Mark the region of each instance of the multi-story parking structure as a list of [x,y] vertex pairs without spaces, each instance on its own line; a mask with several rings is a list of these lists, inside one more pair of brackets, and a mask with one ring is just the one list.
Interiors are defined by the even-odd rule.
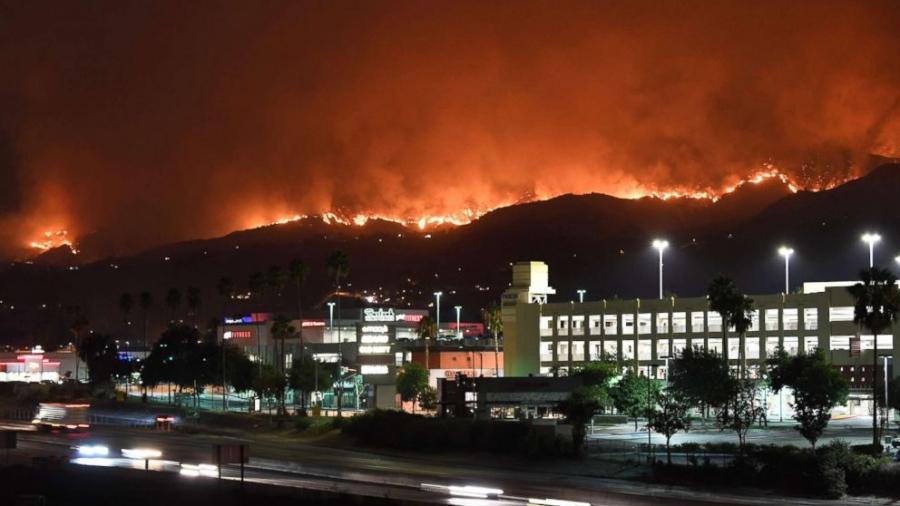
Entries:
[[[548,297],[556,292],[549,286],[548,266],[540,261],[514,264],[512,285],[503,295],[502,301],[505,341],[504,368],[507,376],[549,374],[554,369],[564,369],[604,357],[615,359],[644,375],[665,379],[667,360],[689,346],[717,350],[737,368],[741,338],[731,329],[724,333],[721,316],[710,309],[707,297],[676,297],[649,299],[549,302]],[[868,413],[867,401],[872,395],[874,352],[879,356],[875,370],[878,382],[884,381],[884,370],[892,376],[891,362],[900,346],[900,329],[896,326],[877,337],[877,346],[870,331],[853,323],[853,299],[846,289],[855,282],[805,283],[803,293],[750,295],[754,302],[753,321],[742,342],[750,374],[759,374],[764,361],[782,347],[791,355],[801,350],[824,349],[834,366],[840,369],[851,385],[850,412]]]

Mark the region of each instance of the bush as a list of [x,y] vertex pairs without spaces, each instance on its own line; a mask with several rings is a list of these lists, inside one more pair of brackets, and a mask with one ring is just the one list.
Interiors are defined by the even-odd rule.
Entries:
[[354,437],[358,442],[404,450],[431,452],[462,451],[488,451],[496,453],[512,453],[527,450],[526,440],[530,434],[528,424],[519,422],[508,422],[493,420],[478,420],[453,418],[443,419],[435,419],[393,410],[374,410],[364,414],[348,419],[342,430],[344,434]]
[[302,416],[296,418],[294,422],[294,428],[299,431],[305,431],[311,427],[314,423],[314,419],[310,417],[306,416]]
[[345,426],[349,423],[347,418],[343,417],[335,417],[331,419],[332,428],[335,429],[342,430],[344,426]]

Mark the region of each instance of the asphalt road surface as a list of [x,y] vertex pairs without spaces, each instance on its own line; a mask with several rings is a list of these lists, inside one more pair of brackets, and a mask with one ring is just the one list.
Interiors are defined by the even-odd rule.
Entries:
[[[213,464],[213,444],[249,444],[251,458],[244,470],[244,479],[251,482],[345,492],[361,495],[443,504],[475,505],[484,504],[527,504],[528,498],[564,499],[597,505],[778,504],[835,504],[828,501],[708,493],[684,488],[655,486],[638,482],[591,477],[580,471],[578,462],[567,462],[563,465],[534,463],[511,467],[489,462],[448,462],[432,456],[397,456],[356,450],[324,447],[272,438],[246,438],[217,435],[191,435],[176,431],[165,432],[146,429],[93,427],[87,437],[21,431],[18,437],[18,448],[10,452],[11,462],[30,463],[35,456],[52,455],[69,458],[72,464],[127,467],[143,470],[145,466],[152,472],[178,472],[182,463],[197,464]],[[486,499],[451,497],[442,487],[466,485],[497,488],[504,491],[498,498]],[[80,458],[75,447],[97,444],[109,447],[110,454],[101,458]],[[151,448],[161,452],[160,457],[146,460],[122,458],[122,449]],[[230,465],[222,469],[223,479],[240,480],[240,466]],[[610,432],[605,437],[646,441],[646,435]],[[790,438],[789,430],[762,429],[769,441],[776,437]],[[692,434],[688,437],[729,437],[726,433]]]

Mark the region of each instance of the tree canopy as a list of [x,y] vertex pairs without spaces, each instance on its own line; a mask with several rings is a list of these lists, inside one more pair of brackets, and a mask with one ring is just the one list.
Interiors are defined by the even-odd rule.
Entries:
[[830,364],[823,351],[817,348],[808,354],[802,352],[795,356],[788,355],[783,349],[779,349],[773,358],[768,361],[769,376],[772,388],[777,392],[785,387],[790,387],[794,393],[794,402],[790,405],[795,412],[794,419],[798,421],[797,431],[814,447],[826,428],[831,417],[831,411],[836,405],[845,403],[849,392],[849,384],[839,371]]
[[397,374],[396,385],[397,391],[400,395],[403,402],[414,402],[413,407],[415,411],[415,404],[418,403],[420,395],[428,385],[428,371],[417,363],[406,363],[401,371]]

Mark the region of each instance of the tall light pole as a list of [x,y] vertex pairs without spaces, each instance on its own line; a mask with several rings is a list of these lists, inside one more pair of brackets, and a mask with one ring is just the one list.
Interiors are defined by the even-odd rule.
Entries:
[[435,321],[437,337],[441,336],[440,335],[440,298],[443,293],[439,291],[434,293],[436,300],[436,317]]
[[327,304],[329,307],[329,338],[333,339],[333,314],[335,302],[328,302]]
[[780,255],[784,256],[785,262],[785,294],[790,293],[789,288],[789,260],[790,256],[794,253],[793,249],[788,247],[782,246],[778,251]]
[[223,391],[222,396],[223,408],[223,412],[228,410],[227,399],[227,393],[226,370],[226,342],[227,336],[223,325],[222,354],[222,367]]
[[456,314],[456,321],[457,339],[462,339],[462,334],[460,330],[460,317],[462,306],[455,306]]
[[663,299],[663,252],[669,245],[668,241],[664,240],[654,240],[651,245],[659,251],[659,299]]
[[888,376],[888,365],[889,361],[893,357],[889,355],[882,355],[881,357],[884,362],[884,384],[885,406],[885,425],[888,430],[889,428],[890,413],[889,400],[889,392],[888,385],[889,387]]
[[[334,339],[333,325],[334,317],[333,319],[335,302],[328,302],[327,304],[329,307],[329,338]],[[339,339],[338,346],[339,355],[338,364],[338,371],[340,374],[341,362],[341,345]]]
[[878,242],[881,238],[879,234],[875,233],[865,233],[862,237],[863,241],[868,243],[869,247],[869,267],[872,268],[874,264],[873,261],[873,255],[874,243]]
[[584,297],[585,292],[586,294],[586,290],[582,289],[578,289],[577,292],[579,296],[579,303],[583,303]]

